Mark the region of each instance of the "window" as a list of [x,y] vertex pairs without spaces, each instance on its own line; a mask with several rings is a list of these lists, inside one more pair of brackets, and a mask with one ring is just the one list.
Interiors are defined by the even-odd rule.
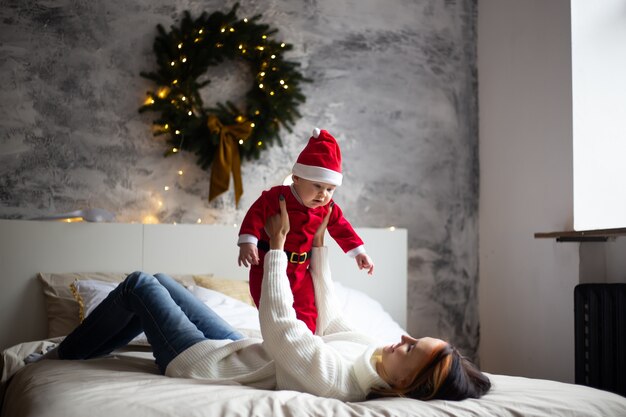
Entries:
[[619,228],[626,227],[626,3],[622,0],[605,0],[599,1],[571,0],[572,22],[572,78],[573,134],[574,230]]

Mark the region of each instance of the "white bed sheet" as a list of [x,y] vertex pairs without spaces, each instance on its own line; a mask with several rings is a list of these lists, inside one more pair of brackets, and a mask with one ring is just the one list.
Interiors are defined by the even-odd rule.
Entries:
[[[626,416],[626,398],[607,392],[583,386],[552,381],[491,374],[493,389],[481,399],[456,402],[434,400],[426,402],[396,398],[388,398],[355,403],[347,403],[292,391],[267,391],[236,385],[215,385],[199,380],[172,378],[159,375],[150,351],[144,347],[132,347],[108,357],[84,361],[42,361],[25,366],[15,374],[8,385],[1,417],[30,417],[41,416],[94,417],[217,416],[227,417],[244,416],[267,416],[284,417],[307,416],[321,417],[336,416],[408,416],[496,416],[597,417]],[[15,346],[5,352],[5,358],[14,359],[16,364],[26,354],[42,347],[43,342],[32,342]]]

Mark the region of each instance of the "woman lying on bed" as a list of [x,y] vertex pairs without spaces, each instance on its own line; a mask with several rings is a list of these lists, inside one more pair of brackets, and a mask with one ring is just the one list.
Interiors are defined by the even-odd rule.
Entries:
[[454,400],[479,397],[490,389],[490,380],[445,341],[426,337],[418,340],[405,335],[397,344],[381,347],[369,337],[351,330],[341,317],[335,302],[327,257],[323,241],[327,220],[316,233],[310,268],[315,282],[315,293],[319,314],[316,335],[311,334],[305,324],[297,319],[292,306],[293,300],[286,273],[287,258],[282,248],[290,226],[284,202],[280,200],[281,213],[268,219],[266,227],[270,240],[270,251],[266,254],[264,275],[259,312],[263,340],[244,337],[177,282],[163,274],[153,276],[140,272],[131,273],[58,347],[43,356],[49,359],[87,359],[105,355],[125,345],[143,331],[152,346],[156,362],[162,373],[168,376],[210,380],[216,383],[236,382],[260,388],[294,390],[345,401],[359,401],[378,396],[402,396],[425,400],[435,398]]

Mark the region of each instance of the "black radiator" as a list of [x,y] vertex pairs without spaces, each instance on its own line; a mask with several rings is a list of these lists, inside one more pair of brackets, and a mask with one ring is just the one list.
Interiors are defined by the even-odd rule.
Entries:
[[581,384],[617,393],[626,397],[626,284],[580,284],[575,287],[574,295],[575,307],[575,383]]

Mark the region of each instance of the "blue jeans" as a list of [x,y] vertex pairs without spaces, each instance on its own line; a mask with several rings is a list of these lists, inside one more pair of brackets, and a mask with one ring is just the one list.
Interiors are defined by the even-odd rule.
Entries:
[[164,274],[150,275],[139,271],[131,274],[112,291],[59,346],[58,352],[60,359],[88,359],[108,354],[114,350],[124,346],[143,331],[152,347],[156,363],[163,374],[167,366],[176,356],[194,344],[208,339],[217,340],[238,340],[244,337],[216,313],[200,301],[179,283]]

